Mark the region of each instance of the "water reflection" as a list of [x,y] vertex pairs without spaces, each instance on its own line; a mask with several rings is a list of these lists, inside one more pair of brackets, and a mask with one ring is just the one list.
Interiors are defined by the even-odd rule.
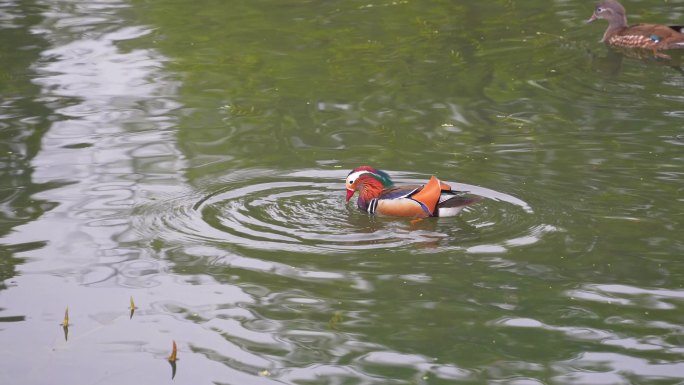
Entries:
[[677,307],[669,301],[674,300],[680,300],[684,299],[684,291],[680,290],[652,289],[651,290],[623,285],[607,284],[601,285],[587,285],[583,288],[570,291],[567,294],[573,298],[589,301],[597,301],[611,304],[627,306],[636,306],[640,308],[668,310],[673,310]]
[[615,48],[607,48],[590,52],[592,69],[597,72],[607,76],[617,76],[623,71],[623,60],[633,60],[640,61],[649,65],[656,66],[667,67],[683,75],[684,71],[681,67],[682,65],[682,53],[675,51],[668,52],[665,56],[654,56],[653,51]]
[[[35,219],[55,207],[56,203],[49,200],[37,199],[31,196],[36,192],[58,187],[61,183],[42,183],[33,181],[31,163],[39,150],[40,141],[51,122],[51,109],[38,99],[40,89],[29,81],[34,75],[31,66],[48,44],[41,36],[32,33],[31,29],[41,21],[41,12],[44,8],[29,1],[8,1],[0,3],[0,40],[8,43],[0,45],[0,93],[2,97],[0,104],[0,177],[3,183],[0,189],[0,237],[10,233],[14,227]],[[35,245],[4,247],[0,254],[0,280],[8,279],[15,275],[14,267],[22,261],[14,256],[15,252],[41,246]],[[13,43],[22,46],[21,51]]]
[[[48,198],[60,202],[37,222],[29,222],[7,240],[14,243],[50,240],[47,246],[36,251],[37,255],[58,255],[64,273],[84,283],[103,282],[116,276],[116,269],[113,265],[136,255],[116,250],[115,236],[128,228],[128,214],[139,191],[168,185],[169,180],[176,181],[175,174],[181,157],[173,146],[173,132],[168,130],[173,121],[166,113],[179,105],[173,100],[173,81],[156,82],[168,76],[161,71],[165,58],[151,49],[120,49],[118,42],[139,39],[150,32],[150,28],[125,26],[102,31],[99,27],[104,18],[115,24],[120,19],[121,5],[114,2],[105,4],[69,5],[57,8],[50,4],[44,4],[43,21],[31,29],[33,34],[44,37],[51,45],[32,68],[36,75],[32,82],[40,87],[40,94],[36,98],[52,109],[49,128],[40,140],[41,147],[31,162],[33,183],[53,185]],[[38,271],[51,266],[44,261],[30,267]],[[93,7],[97,8],[98,18],[91,18]],[[40,192],[33,197],[42,198]]]
[[625,374],[630,374],[630,377],[641,381],[650,382],[661,381],[667,383],[674,383],[680,380],[684,371],[684,363],[676,362],[654,362],[650,360],[637,358],[624,354],[609,352],[586,352],[578,358],[558,363],[559,374],[552,379],[561,384],[619,384],[626,383]]
[[[0,266],[7,295],[2,297],[3,325],[20,317],[11,332],[3,332],[3,340],[12,350],[2,349],[3,363],[0,378],[27,384],[45,382],[45,376],[61,377],[60,382],[80,382],[83,378],[102,379],[100,374],[91,370],[110,360],[96,354],[83,353],[75,360],[64,357],[72,346],[81,353],[94,344],[139,346],[155,340],[159,328],[130,329],[122,321],[136,321],[118,312],[120,291],[89,292],[90,287],[137,283],[126,279],[126,262],[142,255],[141,250],[121,248],[115,238],[130,226],[127,219],[139,191],[165,188],[176,183],[176,169],[183,162],[173,143],[173,119],[167,113],[179,106],[174,100],[177,85],[163,70],[165,57],[153,49],[124,48],[127,42],[144,38],[150,31],[149,27],[128,25],[121,14],[128,5],[117,1],[101,2],[6,2],[1,3],[0,35],[11,51],[11,65],[3,65],[13,80],[0,82],[3,92],[2,112],[4,137],[0,141],[4,189],[1,198],[4,216],[0,230],[4,244]],[[153,282],[151,271],[159,272],[161,264],[132,266],[141,268],[131,276],[147,275],[144,286]],[[69,327],[58,328],[65,305],[69,306]],[[161,301],[159,294],[153,299],[140,295],[147,308],[138,313],[149,314],[149,304]],[[77,361],[81,370],[70,375],[65,368]]]

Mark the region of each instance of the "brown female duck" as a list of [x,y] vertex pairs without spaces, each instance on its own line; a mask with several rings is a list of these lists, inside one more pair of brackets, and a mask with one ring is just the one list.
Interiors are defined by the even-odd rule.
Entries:
[[673,49],[680,49],[684,48],[684,34],[681,33],[682,26],[669,26],[657,24],[637,24],[628,26],[625,9],[617,0],[602,0],[597,4],[593,14],[587,23],[590,23],[598,19],[603,19],[607,20],[609,25],[605,32],[601,41],[612,46],[627,48],[641,48],[655,51]]

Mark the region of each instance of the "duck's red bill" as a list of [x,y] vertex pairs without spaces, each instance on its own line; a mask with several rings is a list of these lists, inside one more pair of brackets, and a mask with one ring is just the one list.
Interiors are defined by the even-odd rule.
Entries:
[[351,190],[347,189],[346,192],[346,201],[348,202],[354,194],[354,190]]

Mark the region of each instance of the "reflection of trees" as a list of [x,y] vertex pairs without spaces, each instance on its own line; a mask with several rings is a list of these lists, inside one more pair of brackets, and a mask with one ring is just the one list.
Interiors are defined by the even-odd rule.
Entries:
[[[75,1],[57,4],[46,1],[44,6],[8,6],[0,10],[0,64],[7,79],[0,87],[4,99],[0,103],[2,118],[6,119],[0,133],[0,171],[4,178],[0,193],[0,242],[13,245],[17,255],[24,243],[50,240],[38,250],[22,248],[35,261],[39,263],[55,256],[65,256],[66,266],[76,259],[94,261],[85,271],[99,271],[95,280],[111,278],[115,269],[100,263],[99,256],[118,246],[114,239],[127,229],[136,189],[147,192],[161,184],[166,192],[168,184],[176,185],[176,158],[168,110],[178,107],[169,96],[174,93],[174,85],[161,70],[163,59],[144,41],[140,49],[137,40],[150,32],[144,27],[135,25],[123,16],[124,8],[117,2],[108,3]],[[103,18],[92,18],[95,11]]]
[[[297,167],[321,159],[338,158],[342,149],[354,148],[357,159],[378,164],[391,162],[398,168],[426,148],[441,147],[444,151],[435,151],[437,157],[452,158],[454,137],[442,124],[463,121],[492,125],[492,119],[469,112],[471,103],[488,103],[483,91],[491,81],[492,66],[476,59],[482,44],[480,37],[499,25],[482,25],[484,10],[468,4],[427,7],[408,2],[399,6],[364,7],[352,2],[321,2],[313,8],[275,7],[268,3],[216,3],[210,13],[198,2],[177,2],[172,13],[159,2],[139,8],[144,20],[160,27],[164,37],[157,42],[159,50],[176,59],[169,65],[184,81],[181,91],[184,104],[189,107],[179,130],[180,147],[195,164],[202,165],[200,178],[210,169],[222,174],[229,168],[240,169],[268,164]],[[459,143],[479,142],[483,134],[460,130]],[[240,16],[244,22],[225,22],[227,14]],[[181,17],[190,14],[203,16],[195,18]],[[207,30],[206,25],[224,27]],[[196,178],[191,167],[189,179]]]
[[[52,122],[53,111],[37,98],[40,88],[31,82],[34,75],[31,67],[47,44],[40,36],[32,33],[31,28],[42,21],[42,9],[32,1],[11,1],[2,3],[0,12],[7,16],[0,24],[0,93],[2,97],[0,107],[0,236],[5,236],[15,227],[36,219],[49,209],[55,207],[53,203],[34,199],[33,195],[52,186],[33,183],[31,161],[39,151],[42,138]],[[4,247],[0,253],[0,282],[15,275],[14,267],[19,261],[12,256],[15,252],[30,249],[39,245],[19,245],[12,248]]]

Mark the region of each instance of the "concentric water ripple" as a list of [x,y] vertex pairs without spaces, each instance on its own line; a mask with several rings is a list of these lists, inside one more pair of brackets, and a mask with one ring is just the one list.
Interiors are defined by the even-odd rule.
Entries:
[[[482,202],[468,208],[457,218],[432,218],[419,221],[405,218],[373,217],[359,211],[353,203],[345,204],[343,180],[346,174],[343,170],[305,170],[276,175],[274,171],[249,170],[181,196],[157,199],[138,208],[135,228],[152,239],[161,237],[165,241],[185,243],[198,241],[216,244],[228,244],[275,251],[318,252],[342,252],[371,249],[395,249],[419,243],[421,252],[435,252],[451,249],[458,249],[473,252],[501,252],[510,247],[535,243],[545,233],[556,229],[538,222],[531,207],[522,200],[503,193],[476,186],[457,184],[459,190],[466,190],[487,198]],[[393,172],[398,183],[417,183],[427,178],[402,178],[401,174]]]

